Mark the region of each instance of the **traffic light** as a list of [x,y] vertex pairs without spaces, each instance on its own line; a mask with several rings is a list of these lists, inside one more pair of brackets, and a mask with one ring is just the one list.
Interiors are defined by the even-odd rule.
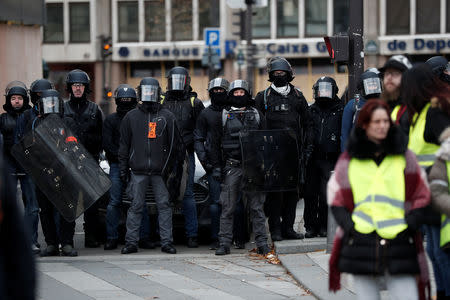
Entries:
[[102,58],[105,58],[111,55],[112,55],[112,48],[111,37],[102,37],[101,42],[102,40],[101,47],[101,52]]
[[109,100],[111,99],[112,95],[112,93],[111,88],[107,87],[105,87],[104,90],[104,99]]
[[246,38],[246,22],[245,18],[246,14],[245,11],[241,10],[237,11],[239,12],[233,12],[233,16],[237,16],[239,20],[232,22],[232,25],[235,25],[234,32],[233,30],[232,34],[235,35],[239,36],[241,40],[245,40]]
[[347,35],[335,35],[333,36],[328,36],[324,37],[325,44],[326,44],[329,55],[331,57],[331,61],[334,63],[347,63],[349,59],[349,36]]

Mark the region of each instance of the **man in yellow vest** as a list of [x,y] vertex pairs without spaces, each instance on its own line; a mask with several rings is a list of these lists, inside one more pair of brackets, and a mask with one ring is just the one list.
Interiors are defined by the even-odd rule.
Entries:
[[412,65],[408,58],[402,55],[394,55],[388,59],[384,65],[380,70],[383,83],[383,91],[380,98],[388,103],[391,111],[391,117],[394,123],[398,125],[398,124],[407,135],[409,128],[408,114],[406,112],[406,107],[400,97],[400,88],[403,72],[411,68]]

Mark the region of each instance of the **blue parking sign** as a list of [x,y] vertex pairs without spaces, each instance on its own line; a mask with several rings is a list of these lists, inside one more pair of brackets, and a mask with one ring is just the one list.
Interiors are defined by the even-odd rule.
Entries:
[[215,47],[219,47],[220,45],[220,28],[204,28],[204,33],[205,45],[208,46]]

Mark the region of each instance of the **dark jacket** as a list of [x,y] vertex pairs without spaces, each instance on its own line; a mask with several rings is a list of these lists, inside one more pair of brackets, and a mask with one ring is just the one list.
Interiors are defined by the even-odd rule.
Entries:
[[[169,110],[162,108],[152,110],[140,103],[137,107],[126,114],[122,121],[120,129],[120,135],[119,160],[121,173],[128,172],[129,167],[134,174],[156,175],[161,175],[167,160],[174,136],[178,131],[175,117]],[[150,122],[156,123],[156,138],[149,138],[149,130]]]
[[[261,91],[255,96],[255,104],[257,109],[264,114],[266,121],[266,129],[293,129],[297,134],[302,153],[304,156],[306,162],[313,151],[314,136],[313,135],[313,122],[308,108],[308,104],[302,93],[292,85],[290,84],[291,89],[289,94],[286,96],[281,95],[270,87],[267,90]],[[289,106],[286,111],[274,111],[285,103]],[[266,102],[264,99],[264,95],[266,92]]]
[[343,111],[341,131],[341,152],[344,152],[346,148],[346,144],[349,137],[356,121],[357,115],[362,108],[366,102],[365,98],[361,96],[358,104],[355,103],[355,99],[351,99],[345,106]]
[[260,130],[265,129],[265,122],[264,115],[256,109],[258,116],[254,115],[255,107],[249,106],[244,109],[238,109],[232,108],[222,112],[226,114],[227,119],[224,124],[221,116],[221,129],[218,136],[214,137],[211,154],[212,164],[214,168],[222,168],[223,166],[222,162],[224,162],[229,159],[240,161],[242,160],[242,151],[238,133],[244,130]]
[[427,113],[424,134],[424,139],[426,142],[435,144],[439,145],[440,141],[439,139],[441,135],[446,128],[450,126],[450,117],[439,108],[437,107],[430,107]]
[[75,122],[75,126],[70,128],[89,153],[93,155],[94,159],[98,160],[102,147],[102,132],[103,114],[98,105],[91,101],[84,99],[78,99],[76,100],[72,99],[64,103],[64,114],[72,118]]
[[109,163],[118,163],[119,161],[118,155],[120,143],[120,127],[122,120],[126,113],[120,113],[116,112],[111,114],[106,117],[103,124],[102,141],[102,145],[106,155],[106,157]]
[[[219,107],[212,104],[203,110],[200,114],[197,120],[196,127],[194,131],[194,138],[195,142],[194,145],[195,151],[199,160],[202,164],[204,168],[207,172],[210,172],[213,165],[212,145],[214,139],[216,139],[221,135],[222,127],[222,115],[223,107]],[[220,166],[221,162],[220,161],[215,163]],[[216,154],[215,157],[219,157],[221,156]]]
[[[429,203],[429,191],[427,187],[426,180],[422,175],[416,159],[412,152],[407,149],[407,138],[398,127],[394,126],[389,130],[388,137],[381,145],[377,145],[367,139],[365,132],[361,129],[356,129],[349,140],[348,149],[340,158],[336,166],[335,173],[328,185],[329,192],[334,189],[334,194],[329,193],[332,204],[332,211],[337,223],[345,231],[338,261],[339,271],[357,274],[373,274],[382,275],[386,269],[392,274],[419,274],[419,265],[417,257],[416,231],[424,221],[426,207]],[[387,155],[395,155],[397,154],[405,155],[406,160],[405,177],[405,218],[409,228],[398,234],[395,239],[384,240],[375,232],[368,234],[363,234],[356,231],[351,216],[354,204],[352,192],[348,182],[348,165],[351,158],[366,159],[372,159],[379,165]],[[330,186],[336,183],[339,184],[339,190]],[[379,157],[374,154],[380,152]]]
[[328,159],[337,160],[340,150],[341,123],[342,123],[343,106],[341,100],[336,96],[334,100],[318,100],[312,105],[310,107],[311,116],[314,123],[314,142],[313,159]]
[[194,131],[196,124],[196,122],[201,112],[205,108],[201,100],[197,98],[197,94],[194,92],[189,92],[184,94],[182,98],[175,98],[170,95],[170,93],[166,93],[163,97],[162,103],[163,107],[167,109],[173,113],[175,117],[177,122],[177,126],[179,129],[184,142],[186,146],[188,151],[194,151]]

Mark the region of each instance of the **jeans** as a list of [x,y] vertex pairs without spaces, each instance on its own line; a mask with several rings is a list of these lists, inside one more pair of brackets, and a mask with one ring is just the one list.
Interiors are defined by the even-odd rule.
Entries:
[[450,254],[443,251],[440,247],[440,228],[437,226],[426,225],[424,226],[426,237],[426,250],[429,257],[432,263],[433,268],[435,277],[436,287],[436,291],[444,291],[446,296],[450,296]]
[[182,208],[185,221],[185,225],[186,235],[188,238],[193,237],[197,237],[198,227],[197,212],[196,205],[193,188],[194,184],[195,166],[195,157],[194,152],[188,152],[189,161],[188,170],[188,179],[184,196],[183,201],[183,208]]
[[161,241],[162,246],[169,244],[173,242],[172,231],[172,209],[169,202],[169,193],[162,177],[158,175],[137,175],[132,173],[127,189],[128,196],[131,201],[131,205],[128,211],[126,224],[127,230],[125,241],[126,239],[126,244],[137,245],[138,239],[138,231],[141,226],[142,216],[145,205],[145,193],[149,182],[152,186],[159,215],[158,218]]
[[218,240],[218,235],[220,223],[221,208],[219,203],[221,190],[220,183],[213,178],[211,174],[208,174],[209,192],[210,207],[209,207],[211,219],[211,240]]
[[[118,239],[118,227],[120,219],[121,213],[120,209],[122,202],[122,196],[124,185],[120,178],[120,168],[118,163],[111,163],[109,176],[112,184],[109,192],[110,196],[109,202],[107,207],[106,218],[106,224],[107,240],[114,240]],[[144,208],[144,213],[142,217],[142,223],[140,229],[140,240],[148,239],[150,235],[150,225],[149,216],[147,212],[146,214]]]
[[14,191],[16,191],[17,181],[21,182],[20,183],[24,205],[24,215],[25,223],[30,233],[31,239],[32,244],[37,244],[38,234],[39,212],[39,207],[36,195],[34,183],[29,175],[16,175],[16,168],[15,163],[7,159],[8,173],[13,174],[12,180],[14,187]]
[[[414,300],[419,299],[417,286],[414,275],[405,274],[397,275],[392,275],[386,272],[384,276],[390,299],[399,300],[405,299],[410,300]],[[380,280],[383,276],[363,275],[359,275],[353,274],[354,284],[358,300],[380,300]]]

